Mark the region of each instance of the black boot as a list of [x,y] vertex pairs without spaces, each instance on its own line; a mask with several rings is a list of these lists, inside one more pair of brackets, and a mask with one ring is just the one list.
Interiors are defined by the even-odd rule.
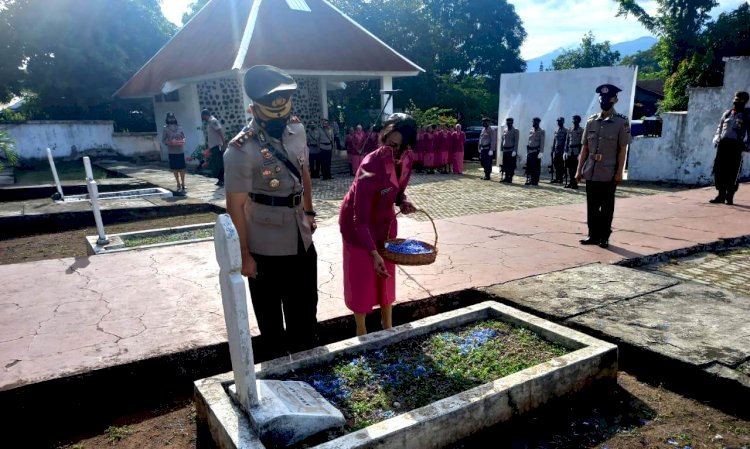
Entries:
[[720,191],[718,195],[713,199],[709,200],[710,203],[715,203],[713,204],[720,203],[724,203],[724,202],[726,198],[723,191]]
[[732,193],[727,193],[726,198],[726,204],[728,205],[732,205],[734,204],[733,201],[734,192],[730,192]]

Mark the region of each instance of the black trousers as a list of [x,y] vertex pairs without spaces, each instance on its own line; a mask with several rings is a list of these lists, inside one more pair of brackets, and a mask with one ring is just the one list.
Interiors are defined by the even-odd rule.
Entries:
[[310,173],[312,178],[318,178],[320,175],[321,164],[320,159],[321,161],[321,154],[319,151],[314,153],[312,152],[309,153],[309,157]]
[[567,159],[565,160],[565,164],[567,169],[568,175],[568,180],[569,184],[573,186],[577,186],[577,183],[575,179],[575,175],[577,170],[578,162],[578,156],[573,155],[569,154]]
[[282,355],[288,351],[293,352],[317,346],[317,309],[318,297],[317,274],[317,254],[313,244],[306,252],[301,237],[298,237],[298,247],[297,254],[288,256],[268,256],[252,254],[257,264],[257,279],[248,278],[250,295],[262,338],[271,357]]
[[224,173],[223,152],[221,151],[221,147],[222,146],[218,145],[210,148],[210,162],[210,168],[213,175],[217,177],[219,182],[224,182]]
[[554,172],[554,179],[557,181],[562,182],[564,175],[565,165],[565,161],[563,158],[563,153],[554,153],[553,162]]
[[512,181],[516,167],[516,157],[512,155],[513,151],[502,151],[502,163],[505,181]]
[[325,150],[321,149],[320,154],[320,162],[322,174],[322,179],[332,179],[331,172],[332,150]]
[[492,166],[493,156],[489,154],[491,148],[484,149],[480,147],[480,161],[481,165],[484,170],[485,179],[489,179],[492,171]]
[[529,183],[533,185],[537,185],[539,181],[540,177],[541,169],[541,160],[538,156],[538,153],[532,153],[527,156],[527,174],[529,178]]
[[616,184],[612,182],[586,181],[587,207],[587,214],[588,234],[592,239],[599,240],[604,240],[608,239],[611,233],[611,226],[614,212]]
[[738,189],[739,183],[739,176],[742,160],[743,143],[735,139],[722,139],[719,143],[713,169],[715,181],[715,186],[721,196],[733,196]]

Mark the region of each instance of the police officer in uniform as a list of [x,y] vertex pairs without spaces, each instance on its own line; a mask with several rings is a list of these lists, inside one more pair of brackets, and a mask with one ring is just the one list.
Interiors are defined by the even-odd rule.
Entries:
[[506,128],[503,132],[501,139],[502,161],[502,170],[504,174],[504,178],[499,182],[511,184],[516,167],[516,160],[520,131],[513,127],[514,119],[510,117],[506,119]]
[[324,117],[321,120],[321,126],[315,129],[313,139],[320,153],[320,163],[323,180],[327,180],[332,179],[331,170],[332,155],[333,151],[337,149],[334,130],[330,127],[328,119]]
[[748,92],[735,92],[733,107],[725,112],[721,118],[713,142],[717,149],[713,170],[715,179],[715,187],[718,192],[717,197],[709,201],[713,203],[726,203],[732,206],[734,194],[738,189],[738,181],[742,163],[742,151],[750,151],[750,138],[748,134],[748,128],[750,117],[750,110],[746,106],[750,97]]
[[622,90],[612,84],[605,84],[597,87],[601,112],[590,116],[583,131],[581,156],[575,178],[578,183],[583,177],[586,181],[588,237],[579,241],[584,245],[598,245],[603,248],[608,248],[615,202],[615,187],[622,181],[626,155],[627,146],[631,141],[629,118],[616,112],[614,106],[618,99],[616,94]]
[[581,117],[578,115],[573,115],[573,125],[568,131],[566,139],[564,159],[568,175],[569,182],[563,187],[578,190],[578,185],[575,178],[575,174],[578,166],[579,157],[582,146],[583,127],[580,127]]
[[567,130],[564,126],[564,118],[560,116],[557,120],[558,127],[555,131],[553,136],[552,151],[552,160],[554,172],[554,178],[550,180],[550,183],[562,184],[563,182],[564,160],[565,146],[567,138]]
[[490,124],[490,118],[483,118],[482,122],[483,128],[480,134],[478,143],[480,152],[480,161],[484,171],[484,176],[483,180],[490,180],[490,176],[492,169],[492,163],[496,148],[496,138],[495,133]]
[[545,138],[545,131],[539,127],[541,119],[537,117],[532,119],[533,126],[529,133],[527,148],[527,172],[528,178],[525,184],[534,186],[538,185],[541,171],[541,159],[543,151]]
[[249,69],[244,76],[244,89],[253,102],[253,119],[245,129],[233,139],[224,157],[226,170],[225,183],[227,210],[239,234],[242,258],[242,274],[248,277],[251,299],[262,337],[273,356],[308,348],[316,342],[317,280],[317,254],[311,238],[316,227],[312,205],[311,182],[307,158],[306,133],[303,125],[291,117],[292,104],[290,97],[298,87],[293,78],[276,67],[259,65]]

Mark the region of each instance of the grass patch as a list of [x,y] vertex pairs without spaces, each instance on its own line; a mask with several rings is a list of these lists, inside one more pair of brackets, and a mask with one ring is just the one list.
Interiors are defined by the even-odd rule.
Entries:
[[105,431],[106,439],[109,444],[114,444],[132,434],[133,430],[129,426],[125,425],[126,426],[112,426],[108,427]]
[[123,237],[123,241],[126,247],[135,247],[155,244],[176,242],[181,241],[213,237],[214,233],[213,227],[209,228],[169,233],[155,236],[141,237],[133,236],[127,237]]
[[311,367],[285,376],[284,380],[306,381],[342,412],[347,421],[343,431],[329,432],[327,438],[331,439],[407,412],[565,354],[568,349],[547,341],[528,329],[514,326],[498,320],[487,320],[458,328],[400,342],[378,350],[338,358],[328,365]]

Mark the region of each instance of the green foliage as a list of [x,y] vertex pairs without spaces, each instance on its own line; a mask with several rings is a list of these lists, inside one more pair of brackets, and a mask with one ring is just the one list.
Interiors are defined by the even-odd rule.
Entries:
[[661,68],[659,62],[658,49],[658,45],[654,45],[653,47],[647,50],[641,51],[629,56],[624,57],[621,61],[619,65],[628,66],[638,66],[638,79],[662,79],[666,77],[665,73]]
[[456,124],[457,118],[450,116],[454,113],[449,109],[434,107],[429,108],[423,111],[412,103],[407,110],[414,118],[420,128],[433,124],[452,126]]
[[578,49],[564,51],[552,61],[552,70],[557,70],[611,66],[617,64],[620,59],[620,53],[617,51],[611,51],[609,40],[602,43],[595,43],[595,35],[590,31],[583,36],[581,45]]
[[187,12],[184,13],[182,17],[182,22],[183,26],[193,17],[199,12],[201,8],[207,4],[209,0],[196,0],[189,4]]
[[[0,13],[0,36],[10,28],[12,33],[11,45],[0,45],[0,58],[3,62],[0,72],[0,87],[17,95],[22,87],[38,95],[38,102],[29,110],[35,118],[66,119],[97,118],[111,118],[112,94],[155,53],[175,31],[175,27],[163,17],[158,0],[54,0],[8,0]],[[0,97],[8,93],[0,91]]]
[[8,166],[15,166],[18,162],[18,155],[14,150],[15,146],[15,142],[9,135],[6,131],[0,129],[0,152],[2,152],[3,159],[0,159],[0,170],[3,170],[5,167],[5,163],[1,160],[6,159]]
[[105,431],[107,442],[110,444],[114,444],[125,438],[133,433],[133,430],[129,426],[125,425],[126,426],[112,426],[108,427]]

